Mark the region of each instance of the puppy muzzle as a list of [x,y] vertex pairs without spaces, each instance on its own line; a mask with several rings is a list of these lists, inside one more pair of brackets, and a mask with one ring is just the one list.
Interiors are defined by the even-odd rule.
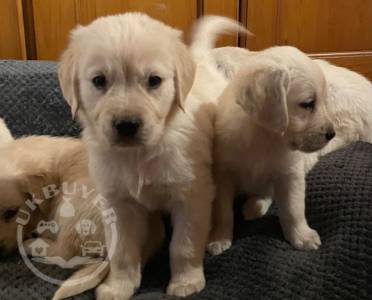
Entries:
[[324,147],[336,136],[336,133],[333,126],[331,125],[326,127],[328,128],[327,129],[323,130],[322,129],[320,133],[315,134],[313,133],[301,138],[295,139],[291,142],[291,148],[294,150],[298,150],[307,153],[309,153],[321,150]]
[[141,144],[141,132],[143,127],[143,123],[142,119],[136,116],[124,116],[126,117],[116,118],[112,120],[112,128],[115,134],[117,143],[122,146],[135,146]]

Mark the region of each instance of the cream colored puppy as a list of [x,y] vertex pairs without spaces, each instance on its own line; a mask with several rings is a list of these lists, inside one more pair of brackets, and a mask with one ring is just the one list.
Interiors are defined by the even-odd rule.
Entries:
[[[364,77],[357,73],[347,69],[333,65],[323,60],[313,60],[313,64],[318,66],[322,72],[326,82],[326,94],[325,103],[329,117],[334,126],[336,137],[329,142],[327,146],[318,151],[303,156],[306,173],[311,170],[321,156],[329,153],[356,141],[372,142],[372,120],[370,116],[372,115],[372,83]],[[250,68],[252,60],[248,59],[258,53],[244,49],[235,47],[224,47],[222,48],[213,49],[210,53],[217,67],[225,76],[230,81],[239,71]],[[247,203],[244,213],[246,219],[253,219],[264,215],[267,211],[271,204],[271,198],[264,199],[266,200],[259,199]],[[298,58],[308,60],[307,55],[299,53]],[[278,47],[276,51],[286,50],[286,47]]]
[[323,60],[315,60],[314,62],[320,67],[325,77],[327,84],[327,97],[326,102],[327,110],[332,121],[334,123],[337,135],[333,141],[326,147],[320,151],[321,156],[353,142],[358,141],[372,142],[372,83],[360,74],[344,68],[333,65]]
[[[216,100],[227,81],[214,69],[206,56],[201,64],[196,65],[191,54],[181,40],[181,32],[138,12],[121,15],[100,18],[85,27],[79,27],[72,32],[69,46],[62,58],[59,70],[59,77],[64,95],[85,128],[84,139],[88,147],[91,173],[99,189],[118,213],[120,239],[117,249],[111,261],[111,271],[104,284],[97,289],[97,299],[128,299],[140,285],[142,263],[139,249],[146,241],[148,215],[150,211],[163,210],[171,214],[174,228],[170,248],[171,279],[167,289],[169,295],[186,296],[199,291],[205,286],[203,259],[210,227],[211,204],[216,194],[211,172],[211,149],[213,133],[212,117]],[[221,17],[219,26],[211,28],[202,27],[205,31],[225,28],[235,29],[240,26],[230,20]],[[202,51],[194,44],[195,56],[202,57]]]
[[[17,229],[21,223],[23,227],[24,246],[26,253],[31,253],[29,245],[36,239],[32,237],[36,232],[48,245],[48,257],[60,257],[67,261],[76,256],[81,256],[82,246],[86,241],[99,241],[104,245],[108,245],[105,241],[104,228],[103,224],[112,214],[105,216],[105,212],[110,212],[110,208],[105,206],[103,200],[96,191],[93,183],[89,176],[88,169],[87,153],[81,141],[76,139],[35,136],[12,140],[10,133],[5,144],[1,142],[0,153],[0,163],[1,167],[0,178],[0,242],[2,253],[9,253],[17,249]],[[72,296],[97,286],[108,273],[108,267],[102,263],[96,263],[82,268],[66,281],[56,293],[53,299],[61,299]],[[165,234],[160,216],[153,215],[149,223],[151,235],[147,238],[147,242],[142,252],[145,260],[159,248]],[[47,230],[37,232],[39,222],[51,222],[56,222],[58,229],[54,234]],[[61,210],[66,203],[67,198],[75,213],[69,216],[63,216]],[[94,231],[84,227],[84,221],[94,223]],[[5,125],[1,123],[0,131],[9,133]],[[81,234],[77,233],[78,224]],[[82,233],[86,229],[90,232]]]
[[305,170],[304,155],[322,149],[335,135],[334,129],[326,111],[327,85],[321,68],[295,48],[289,47],[275,47],[252,55],[246,59],[246,67],[236,74],[221,96],[218,108],[216,124],[215,156],[217,193],[214,215],[214,222],[209,249],[212,254],[218,254],[230,247],[232,238],[233,220],[232,202],[237,191],[246,192],[251,199],[247,200],[244,210],[245,215],[249,217],[252,209],[265,206],[268,200],[272,198],[278,203],[279,217],[285,237],[295,248],[305,250],[317,249],[322,244],[316,231],[310,228],[305,218]]

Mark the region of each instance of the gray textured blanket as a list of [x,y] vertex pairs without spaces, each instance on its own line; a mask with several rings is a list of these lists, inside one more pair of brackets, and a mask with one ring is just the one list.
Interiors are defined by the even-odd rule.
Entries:
[[[219,257],[205,257],[205,269],[208,286],[200,293],[187,299],[233,300],[260,299],[372,299],[372,145],[364,143],[357,143],[324,157],[307,177],[307,215],[310,225],[319,231],[323,243],[319,251],[303,252],[293,249],[283,238],[275,209],[261,219],[245,223],[240,216],[240,206],[242,201],[237,200],[235,235],[236,239],[231,249]],[[71,120],[69,109],[62,99],[56,77],[56,63],[46,62],[30,62],[0,61],[0,117],[4,117],[13,134],[17,136],[33,134],[68,135],[77,136],[80,131],[79,126]],[[0,260],[0,299],[50,299],[56,287],[41,280],[31,273],[18,256]],[[134,299],[173,299],[163,294],[169,277],[167,246],[152,260],[145,269],[142,287]],[[69,272],[49,267],[47,272],[61,278],[68,276]],[[93,293],[90,291],[73,299],[93,299]]]

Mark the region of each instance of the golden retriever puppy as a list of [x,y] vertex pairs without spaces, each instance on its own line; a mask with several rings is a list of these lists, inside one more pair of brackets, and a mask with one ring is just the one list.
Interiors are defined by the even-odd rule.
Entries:
[[320,151],[321,156],[353,142],[358,141],[363,141],[372,143],[372,87],[372,83],[368,79],[357,73],[347,69],[333,65],[324,60],[313,60],[321,69],[325,77],[327,85],[327,97],[326,102],[327,110],[331,119],[334,124],[336,132],[336,137],[325,148]]
[[[203,267],[203,258],[210,228],[211,205],[216,193],[211,171],[214,103],[227,82],[215,69],[206,56],[202,63],[196,65],[191,53],[181,40],[181,32],[140,13],[127,13],[122,15],[99,18],[86,27],[79,27],[72,32],[69,47],[63,55],[59,67],[59,77],[64,96],[85,128],[83,136],[89,152],[90,170],[99,190],[115,208],[118,214],[120,242],[110,264],[110,274],[96,292],[97,299],[128,299],[140,284],[142,263],[139,250],[146,240],[148,213],[155,210],[168,211],[171,215],[174,228],[170,248],[171,279],[166,291],[169,295],[186,296],[199,291],[205,286]],[[218,30],[224,27],[238,29],[237,23],[221,17]],[[194,46],[195,55],[199,57],[204,55]],[[213,30],[202,26],[205,31]]]
[[[372,91],[372,86],[371,82],[361,75],[348,69],[333,65],[323,60],[313,60],[313,63],[318,65],[323,73],[326,83],[326,96],[325,101],[326,109],[335,129],[336,135],[325,147],[318,151],[304,155],[305,171],[307,174],[317,162],[319,157],[322,156],[356,141],[363,141],[372,143],[372,103],[371,97]],[[221,48],[213,49],[210,54],[214,61],[216,66],[224,75],[229,81],[241,70],[250,68],[250,64],[252,60],[248,59],[258,53],[237,47],[223,47]],[[244,215],[246,219],[252,219],[260,217],[266,213],[271,204],[271,199],[267,198],[264,202],[263,199],[252,199],[247,204],[244,211]],[[302,58],[306,59],[305,53]]]
[[[10,253],[17,248],[17,228],[23,224],[24,249],[27,254],[32,253],[30,246],[35,240],[34,234],[40,234],[39,238],[48,243],[48,257],[60,257],[67,261],[73,257],[82,255],[82,245],[89,241],[99,241],[106,246],[103,222],[107,222],[111,217],[110,208],[105,206],[104,199],[99,196],[89,175],[86,149],[80,140],[67,138],[55,138],[43,136],[33,137],[22,138],[2,144],[0,148],[0,162],[1,166],[0,181],[0,241],[2,252]],[[62,299],[82,292],[98,285],[108,273],[108,264],[104,262],[85,266],[67,280],[56,293],[53,299]],[[142,251],[145,260],[149,256],[161,245],[164,235],[163,224],[159,215],[152,215],[149,222],[151,235],[146,238],[147,242]],[[54,231],[50,229],[39,227],[52,221],[59,228]],[[85,226],[93,222],[94,230]],[[101,271],[95,273],[99,266]],[[97,275],[89,277],[92,273]]]
[[272,198],[277,202],[280,222],[286,239],[297,249],[306,250],[316,249],[322,244],[316,231],[310,228],[305,217],[305,161],[303,157],[308,153],[318,151],[327,145],[335,136],[334,128],[326,110],[327,84],[321,68],[297,49],[290,47],[275,47],[251,55],[245,59],[246,66],[234,76],[219,99],[216,123],[215,158],[215,175],[217,187],[217,196],[214,208],[213,227],[211,234],[211,241],[207,249],[213,254],[219,254],[231,246],[233,223],[232,201],[236,192],[246,192],[249,196],[244,208],[244,214],[249,218],[254,210],[266,210]]

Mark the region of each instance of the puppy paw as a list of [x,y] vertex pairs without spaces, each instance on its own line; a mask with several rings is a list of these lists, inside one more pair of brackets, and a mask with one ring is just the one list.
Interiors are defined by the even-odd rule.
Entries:
[[95,291],[96,299],[97,300],[129,300],[133,295],[135,291],[135,289],[133,285],[129,283],[125,282],[121,282],[116,284],[111,282],[109,283],[111,284],[103,283],[97,287]]
[[230,248],[232,244],[231,240],[221,240],[217,241],[214,241],[209,243],[207,247],[208,252],[212,255],[214,256],[222,254],[222,253]]
[[198,276],[193,275],[193,277],[189,276],[183,280],[175,281],[171,281],[168,286],[167,289],[167,294],[170,295],[180,297],[185,297],[194,293],[200,292],[205,286],[205,279],[203,274],[202,274]]
[[270,207],[272,202],[273,201],[269,198],[249,198],[245,203],[243,207],[243,215],[245,220],[253,220],[261,217],[265,215]]
[[218,226],[220,227],[213,228],[210,234],[208,246],[207,244],[207,250],[210,254],[214,256],[222,254],[222,253],[230,248],[232,244],[233,235],[232,230],[233,232],[232,226]]
[[286,236],[287,240],[297,249],[302,250],[315,250],[319,248],[321,244],[321,241],[319,236],[317,232],[309,227],[305,228],[301,228],[303,229],[295,228],[294,228],[287,233]]

